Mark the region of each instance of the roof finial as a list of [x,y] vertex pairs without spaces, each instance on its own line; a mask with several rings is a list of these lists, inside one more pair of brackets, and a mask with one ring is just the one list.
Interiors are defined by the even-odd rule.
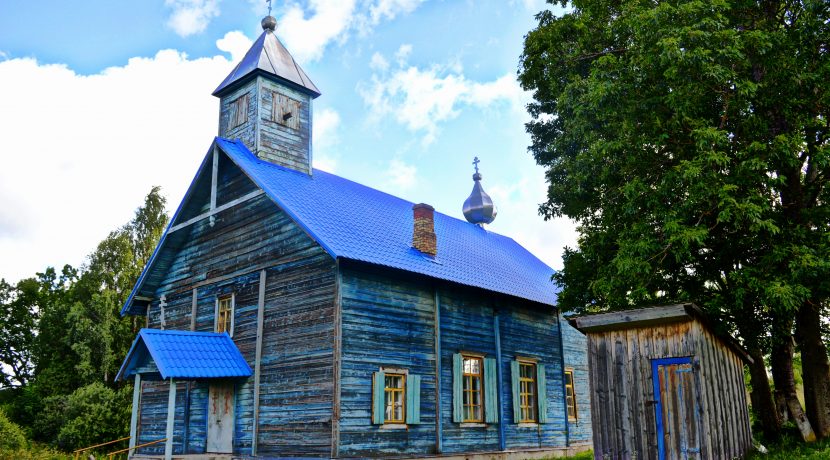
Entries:
[[268,15],[262,19],[261,23],[263,30],[269,30],[273,32],[275,30],[277,23],[276,19],[271,15],[271,8],[272,10],[271,0],[266,0],[268,7]]
[[479,171],[478,165],[480,161],[476,156],[473,161],[475,172],[473,176],[474,184],[473,190],[471,194],[464,203],[463,208],[463,213],[468,222],[478,225],[489,224],[496,218],[497,210],[490,197],[483,189],[480,182],[482,177]]

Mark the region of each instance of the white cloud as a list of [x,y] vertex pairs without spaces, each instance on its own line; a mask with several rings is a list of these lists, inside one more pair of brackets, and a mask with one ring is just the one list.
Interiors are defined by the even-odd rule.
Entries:
[[405,66],[408,59],[411,54],[413,48],[411,44],[402,44],[398,49],[395,54],[395,58],[398,63],[398,65],[402,67]]
[[185,37],[202,32],[206,29],[212,18],[219,16],[218,0],[165,0],[165,5],[173,10],[168,20],[167,25],[175,31],[180,36]]
[[389,62],[379,52],[375,52],[372,56],[370,62],[369,68],[377,72],[385,72],[389,67]]
[[[334,43],[344,43],[351,34],[367,35],[383,20],[392,20],[401,15],[411,13],[425,0],[310,0],[302,4],[298,2],[293,3],[280,12],[273,13],[278,17],[277,33],[299,62],[308,62],[320,59],[328,46]],[[261,3],[255,1],[252,5],[261,12]]]
[[[478,108],[485,108],[501,104],[506,104],[522,116],[525,116],[523,108],[531,96],[520,88],[513,75],[508,74],[490,82],[476,82],[467,79],[456,66],[443,67],[435,66],[425,69],[410,66],[400,68],[388,75],[373,75],[370,83],[359,85],[358,90],[370,111],[370,118],[374,123],[390,116],[411,131],[423,133],[423,144],[430,144],[437,136],[439,124],[458,116],[463,106],[474,106]],[[405,56],[412,49],[401,47],[396,55]]]
[[170,208],[176,207],[216,132],[218,100],[209,94],[236,64],[221,55],[193,60],[176,50],[162,50],[152,57],[130,59],[126,65],[108,68],[94,75],[80,75],[63,65],[43,64],[29,58],[0,61],[0,99],[9,110],[0,110],[0,125],[5,136],[0,158],[0,277],[15,280],[43,270],[47,266],[80,265],[85,257],[108,232],[127,222],[153,185],[161,185]]
[[[485,189],[498,207],[499,213],[493,224],[487,227],[498,233],[508,235],[550,266],[558,270],[562,268],[562,255],[564,246],[577,247],[576,224],[567,218],[561,218],[545,221],[538,215],[538,203],[546,198],[547,188],[541,169],[534,168],[524,172],[518,182],[506,184],[496,182],[491,186],[485,184]],[[482,170],[485,182],[488,176],[486,168]],[[498,177],[495,173],[489,177]]]
[[338,131],[341,121],[340,115],[334,109],[326,108],[314,114],[312,137],[313,155],[313,164],[315,168],[321,169],[332,173],[336,172],[338,165],[338,156],[332,149],[339,144],[339,140]]
[[216,41],[216,45],[219,50],[229,53],[231,56],[231,61],[237,63],[241,61],[245,54],[250,48],[252,44],[252,41],[240,31],[233,31],[226,33],[224,37]]
[[9,55],[7,52],[0,50],[0,60],[4,60],[8,59]]
[[278,21],[278,34],[285,42],[287,48],[291,50],[293,56],[302,62],[312,61],[320,58],[328,44],[339,39],[344,39],[355,18],[355,12],[356,4],[355,0],[310,0],[310,9],[315,12],[307,17],[303,8],[297,4],[290,7]]
[[399,159],[392,159],[390,162],[386,173],[388,177],[388,184],[400,190],[407,190],[413,188],[417,182],[417,168],[413,165],[408,164]]
[[377,24],[383,19],[393,19],[399,14],[406,14],[415,10],[425,0],[379,0],[369,7],[369,15],[373,24]]

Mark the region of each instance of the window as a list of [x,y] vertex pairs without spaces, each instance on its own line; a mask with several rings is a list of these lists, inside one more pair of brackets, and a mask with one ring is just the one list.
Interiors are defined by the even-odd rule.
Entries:
[[291,129],[298,130],[300,127],[300,110],[301,102],[284,95],[276,92],[272,92],[272,120]]
[[396,424],[401,424],[405,423],[404,415],[405,413],[405,375],[399,374],[385,374],[384,405],[385,409],[384,418],[385,423]]
[[248,94],[241,96],[230,103],[228,109],[229,118],[228,119],[230,128],[232,129],[245,123],[248,121]]
[[222,297],[217,299],[216,311],[215,332],[226,332],[232,336],[233,334],[233,321],[234,299],[233,295]]
[[482,394],[483,366],[483,360],[479,357],[475,357],[463,356],[463,399],[464,413],[463,422],[479,423],[484,421],[483,413]]
[[373,373],[372,386],[372,423],[376,425],[384,425],[387,429],[404,428],[408,425],[420,423],[420,403],[421,377],[410,373],[405,369],[382,368],[377,372]]
[[518,357],[511,362],[511,379],[513,403],[513,423],[520,424],[548,423],[548,395],[546,387],[546,366],[533,358]]
[[534,423],[538,421],[537,412],[537,396],[536,373],[536,363],[519,361],[519,370],[520,422],[523,423]]
[[577,421],[577,411],[574,384],[574,373],[572,369],[566,369],[565,374],[565,378],[566,400],[567,404],[568,420],[573,421]]
[[495,359],[487,357],[483,354],[462,351],[452,355],[453,371],[453,400],[452,421],[456,423],[498,423],[499,419],[497,379],[497,364]]

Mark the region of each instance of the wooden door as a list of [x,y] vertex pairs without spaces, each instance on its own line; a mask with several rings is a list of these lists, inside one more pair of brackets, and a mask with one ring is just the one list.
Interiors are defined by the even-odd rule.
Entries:
[[234,384],[224,383],[222,384],[212,384],[209,388],[208,415],[208,427],[206,449],[208,453],[232,453],[232,448],[234,424]]
[[697,376],[690,358],[666,358],[652,361],[653,380],[656,404],[655,408],[656,416],[659,456],[660,460],[674,460],[701,459],[701,420]]

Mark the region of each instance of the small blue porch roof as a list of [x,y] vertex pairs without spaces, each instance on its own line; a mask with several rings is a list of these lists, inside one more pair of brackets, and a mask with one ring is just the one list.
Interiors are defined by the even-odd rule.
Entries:
[[[555,271],[512,239],[459,219],[435,211],[434,218],[437,241],[437,254],[433,259],[412,248],[413,216],[413,203],[315,168],[311,176],[259,159],[240,141],[217,137],[213,143],[322,247],[334,258],[354,260],[397,269],[517,297],[553,306],[556,302],[557,287],[550,280]],[[142,314],[147,304],[145,299],[153,297],[164,269],[152,272],[156,259],[166,260],[157,253],[164,250],[168,234],[165,233],[121,313]],[[171,220],[170,227],[177,224],[178,211]],[[199,173],[209,166],[206,158]]]
[[116,380],[125,379],[137,373],[149,371],[158,372],[163,379],[176,378],[197,379],[250,377],[252,370],[233,341],[227,333],[215,333],[149,329],[145,328],[140,330],[129,351],[117,375]]

